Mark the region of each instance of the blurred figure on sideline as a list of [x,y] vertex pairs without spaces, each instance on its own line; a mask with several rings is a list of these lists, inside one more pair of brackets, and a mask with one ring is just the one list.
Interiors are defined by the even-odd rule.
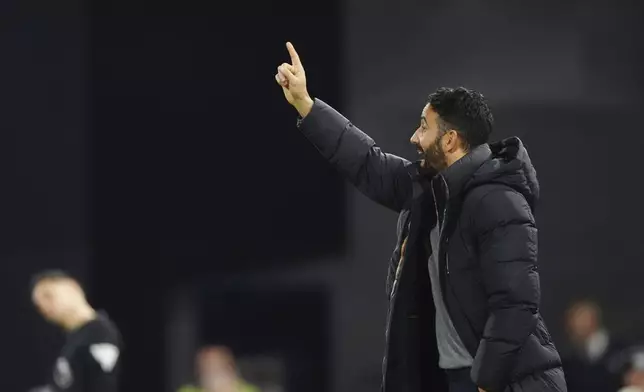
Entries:
[[209,346],[203,348],[197,353],[196,360],[197,386],[192,385],[181,387],[178,392],[259,392],[259,388],[252,385],[243,380],[239,373],[233,353],[229,348],[221,346]]
[[56,361],[51,378],[47,385],[32,389],[32,392],[114,392],[118,390],[119,357],[122,345],[120,335],[116,326],[107,316],[94,310],[88,303],[84,292],[79,282],[63,271],[54,270],[39,273],[32,280],[31,292],[33,302],[41,314],[49,321],[62,328],[68,333],[65,345]]
[[641,346],[635,347],[625,350],[624,355],[627,357],[622,359],[626,362],[623,375],[623,388],[618,391],[621,392],[644,392],[644,347]]
[[572,303],[566,314],[566,327],[573,351],[564,357],[563,362],[570,392],[616,391],[620,386],[621,382],[619,375],[611,370],[609,363],[614,355],[623,347],[613,339],[603,324],[601,308],[595,303],[588,300]]

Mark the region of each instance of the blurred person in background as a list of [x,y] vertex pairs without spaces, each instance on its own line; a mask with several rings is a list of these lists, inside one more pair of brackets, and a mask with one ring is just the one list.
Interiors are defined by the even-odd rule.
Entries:
[[233,353],[229,348],[222,346],[209,346],[201,349],[196,356],[196,366],[197,385],[189,385],[181,387],[178,392],[260,392],[257,387],[247,382],[240,376]]
[[116,326],[104,313],[98,312],[88,303],[84,291],[78,281],[63,271],[53,270],[42,272],[33,277],[31,287],[32,300],[39,312],[50,322],[64,329],[67,334],[66,341],[54,365],[50,380],[46,385],[33,388],[31,392],[117,392],[118,385],[119,362],[122,344],[119,332]]
[[616,342],[602,322],[602,312],[598,304],[589,300],[574,302],[566,312],[566,328],[572,348],[571,352],[563,356],[563,361],[570,392],[614,391],[618,389],[621,384],[620,376],[611,366],[611,359],[625,346]]
[[640,346],[639,347],[635,347],[625,350],[621,356],[624,363],[622,375],[623,386],[618,392],[644,392],[644,347]]
[[375,201],[399,214],[397,245],[390,263],[389,310],[386,333],[387,344],[383,367],[382,391],[392,392],[448,391],[452,392],[567,391],[560,358],[539,311],[540,288],[537,267],[537,231],[533,214],[539,195],[536,173],[521,141],[516,136],[491,145],[487,143],[493,124],[493,117],[482,94],[464,88],[442,88],[430,95],[420,115],[420,124],[411,138],[422,160],[415,163],[381,151],[372,139],[326,103],[308,95],[304,68],[293,46],[287,43],[292,64],[281,64],[275,77],[287,100],[299,113],[298,127],[330,163],[341,172],[360,190]]

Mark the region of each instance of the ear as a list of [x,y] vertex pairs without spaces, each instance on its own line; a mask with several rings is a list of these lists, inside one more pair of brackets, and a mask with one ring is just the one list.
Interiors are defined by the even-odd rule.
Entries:
[[450,130],[446,132],[445,137],[443,137],[444,145],[444,150],[447,152],[454,152],[461,147],[461,143],[459,134],[454,130]]

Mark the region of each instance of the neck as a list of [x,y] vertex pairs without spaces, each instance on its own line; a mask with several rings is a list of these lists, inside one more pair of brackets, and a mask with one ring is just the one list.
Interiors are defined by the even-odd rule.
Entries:
[[464,151],[459,149],[459,150],[451,154],[445,156],[446,162],[448,167],[452,165],[468,154]]
[[92,307],[87,304],[83,304],[70,313],[63,323],[63,328],[69,331],[73,331],[86,324],[90,321],[96,319],[96,311]]

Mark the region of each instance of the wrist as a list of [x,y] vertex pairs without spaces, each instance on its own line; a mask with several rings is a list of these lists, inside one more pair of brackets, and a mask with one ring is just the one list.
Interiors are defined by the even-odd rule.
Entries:
[[298,112],[301,118],[305,118],[310,112],[311,111],[314,104],[314,103],[313,99],[309,96],[307,95],[306,97],[301,99],[294,102],[293,105]]

